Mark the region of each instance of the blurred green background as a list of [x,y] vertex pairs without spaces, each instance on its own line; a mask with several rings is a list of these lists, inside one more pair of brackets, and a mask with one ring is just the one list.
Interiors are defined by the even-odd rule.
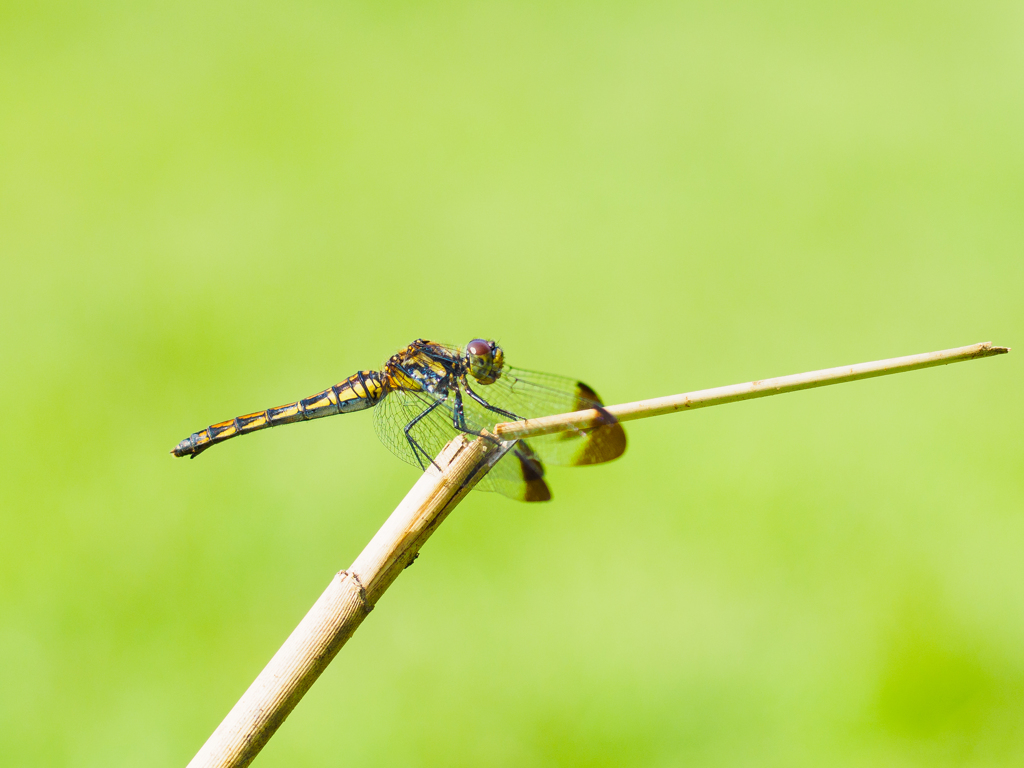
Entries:
[[[0,5],[0,394],[4,406],[0,468],[0,764],[184,766],[339,569],[348,565],[417,477],[378,442],[368,413],[253,435],[186,463],[167,455],[174,443],[210,422],[306,396],[386,357],[414,338],[498,338],[513,364],[582,377],[612,403],[983,341],[1024,345],[1024,6],[1020,2],[882,3],[69,3]],[[1020,765],[1024,757],[1024,464],[1021,350],[1004,357],[634,423],[626,456],[608,467],[550,471],[553,503],[523,506],[492,494],[474,493],[435,536],[259,757],[257,765],[623,766]]]

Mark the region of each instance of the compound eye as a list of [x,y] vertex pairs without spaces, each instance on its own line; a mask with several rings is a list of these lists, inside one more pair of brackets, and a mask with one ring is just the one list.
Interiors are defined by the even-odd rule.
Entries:
[[491,354],[491,346],[486,340],[480,339],[476,339],[467,344],[467,351],[474,356],[487,356]]

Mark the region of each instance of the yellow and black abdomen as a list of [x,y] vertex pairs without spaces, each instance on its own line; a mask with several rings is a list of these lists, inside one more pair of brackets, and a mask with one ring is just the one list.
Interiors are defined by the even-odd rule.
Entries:
[[386,393],[385,385],[379,373],[374,371],[361,371],[338,384],[316,394],[296,402],[237,417],[233,419],[212,425],[180,442],[171,452],[178,457],[188,455],[194,457],[210,446],[236,436],[279,425],[308,420],[366,409],[375,406]]

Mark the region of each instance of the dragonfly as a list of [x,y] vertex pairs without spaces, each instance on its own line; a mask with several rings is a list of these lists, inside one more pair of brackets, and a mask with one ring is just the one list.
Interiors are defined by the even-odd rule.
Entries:
[[436,467],[433,459],[451,439],[461,434],[491,437],[495,424],[594,408],[601,414],[594,426],[521,440],[479,481],[477,488],[496,491],[512,499],[528,502],[551,500],[551,492],[545,480],[545,465],[576,466],[598,464],[618,458],[626,448],[626,435],[620,423],[605,410],[597,392],[576,379],[507,366],[503,349],[494,341],[477,338],[462,348],[419,338],[389,358],[380,370],[363,370],[330,387],[305,399],[213,424],[181,441],[171,452],[174,456],[194,458],[211,446],[237,436],[280,425],[375,408],[375,429],[382,442],[398,457],[426,472]]

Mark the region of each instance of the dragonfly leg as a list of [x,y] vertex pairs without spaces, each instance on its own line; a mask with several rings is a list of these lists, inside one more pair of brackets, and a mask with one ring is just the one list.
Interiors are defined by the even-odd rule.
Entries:
[[[453,427],[461,432],[479,437],[485,437],[482,432],[476,430],[470,429],[465,420],[464,407],[460,390],[455,387],[455,406],[453,410]],[[486,438],[495,443],[501,442],[492,435],[487,434]]]
[[469,428],[465,421],[464,406],[460,390],[455,388],[455,406],[453,410],[453,426],[458,430],[464,432],[469,432]]
[[421,456],[426,456],[428,463],[432,465],[440,472],[440,468],[419,444],[411,434],[411,431],[417,423],[428,415],[435,409],[447,400],[447,393],[446,393],[433,402],[413,419],[404,427],[404,433],[407,440],[423,471],[428,467],[423,463]]

